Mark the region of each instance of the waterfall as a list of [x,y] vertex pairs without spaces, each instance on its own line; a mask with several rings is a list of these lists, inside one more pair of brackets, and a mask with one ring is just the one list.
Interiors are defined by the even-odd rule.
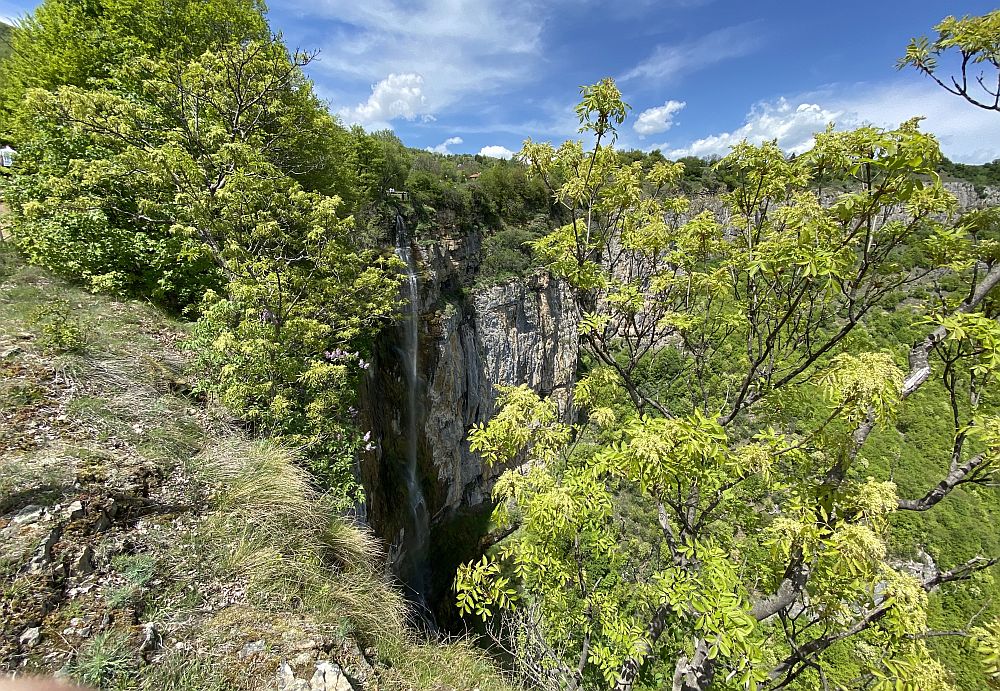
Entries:
[[425,500],[418,473],[418,389],[420,381],[418,365],[419,343],[419,290],[416,266],[403,216],[397,215],[395,222],[396,255],[407,264],[407,280],[403,286],[406,301],[404,317],[403,368],[407,393],[405,417],[406,428],[406,457],[402,475],[405,483],[409,523],[404,529],[401,541],[399,571],[400,576],[412,591],[418,603],[422,604],[426,593],[428,577],[429,518]]

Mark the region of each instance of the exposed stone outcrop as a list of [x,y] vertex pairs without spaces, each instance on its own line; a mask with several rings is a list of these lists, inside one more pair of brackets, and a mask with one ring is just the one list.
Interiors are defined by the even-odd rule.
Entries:
[[276,681],[276,687],[278,691],[354,691],[354,688],[339,666],[326,660],[317,664],[311,677],[307,680],[303,678],[296,677],[293,668],[286,662],[282,662],[279,668]]
[[[419,367],[421,379],[420,466],[432,516],[479,504],[488,496],[491,474],[483,469],[477,458],[468,451],[467,432],[473,424],[487,420],[494,412],[497,385],[527,384],[545,396],[553,396],[565,412],[577,361],[577,324],[567,287],[543,273],[487,286],[477,284],[479,240],[477,233],[465,235],[443,235],[430,244],[414,248],[420,269],[420,348]],[[390,462],[402,452],[395,437],[403,427],[398,349],[393,346],[398,334],[387,333],[367,385],[367,413],[379,446],[365,464]],[[370,467],[363,474],[370,489],[380,490],[374,469]]]
[[1000,205],[1000,188],[994,187],[989,187],[978,189],[971,182],[945,182],[944,187],[957,198],[959,210],[963,212],[975,209],[994,207]]
[[[544,273],[487,285],[478,277],[482,246],[478,232],[442,227],[424,233],[410,248],[419,270],[419,370],[417,451],[420,483],[433,531],[464,515],[487,509],[493,482],[503,469],[484,467],[468,446],[468,430],[494,415],[497,385],[527,384],[543,395],[553,398],[567,416],[578,356],[577,316],[568,287]],[[372,430],[375,449],[363,459],[361,473],[367,492],[366,518],[388,544],[391,556],[398,556],[406,534],[406,490],[399,466],[407,456],[405,387],[399,345],[405,340],[401,331],[390,329],[383,337],[363,392],[362,425]],[[978,190],[967,182],[948,182],[945,187],[956,196],[961,212],[1000,203],[1000,192],[992,189]],[[724,220],[729,214],[719,196],[704,195],[693,198],[691,214],[709,208]],[[465,527],[458,531],[448,529],[450,538],[469,532]]]
[[567,288],[546,275],[538,274],[523,280],[514,280],[472,291],[471,304],[448,305],[430,336],[427,349],[433,357],[427,369],[426,416],[422,427],[436,476],[438,490],[435,495],[437,511],[480,505],[487,497],[490,483],[496,472],[485,468],[468,448],[467,431],[473,424],[485,421],[495,412],[496,386],[527,384],[544,395],[553,397],[565,413],[575,372],[577,353],[577,329]]

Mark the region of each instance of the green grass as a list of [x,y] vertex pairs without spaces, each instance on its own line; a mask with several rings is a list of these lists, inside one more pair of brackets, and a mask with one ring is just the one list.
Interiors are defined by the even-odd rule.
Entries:
[[112,567],[124,580],[123,584],[113,589],[106,598],[107,605],[113,609],[121,607],[138,596],[146,585],[158,572],[157,561],[152,555],[144,554],[137,555],[123,555],[115,557],[112,561]]
[[128,632],[123,630],[112,629],[97,634],[80,649],[69,668],[70,675],[79,682],[98,689],[130,688],[137,673],[137,649]]
[[219,673],[219,667],[211,657],[204,654],[170,650],[140,679],[139,686],[140,691],[227,691],[230,687],[225,676]]

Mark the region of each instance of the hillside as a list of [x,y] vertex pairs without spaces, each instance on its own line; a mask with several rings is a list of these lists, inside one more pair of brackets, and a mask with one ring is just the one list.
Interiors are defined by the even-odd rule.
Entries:
[[289,451],[271,443],[250,441],[225,413],[190,390],[184,326],[145,304],[92,296],[20,261],[6,245],[0,247],[0,447],[0,579],[5,584],[0,606],[0,666],[12,670],[61,674],[96,687],[123,689],[309,689],[506,688],[478,652],[463,644],[417,644],[406,628],[402,598],[382,571],[378,544],[363,530],[333,513]]
[[0,60],[4,59],[10,52],[11,48],[11,39],[14,29],[13,27],[2,22],[0,22]]

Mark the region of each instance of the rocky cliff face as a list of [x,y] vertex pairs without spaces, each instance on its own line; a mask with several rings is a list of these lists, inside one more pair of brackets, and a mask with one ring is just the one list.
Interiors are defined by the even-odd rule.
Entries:
[[[567,288],[543,273],[488,286],[476,285],[480,247],[477,233],[441,233],[437,238],[412,247],[419,270],[420,299],[418,420],[417,451],[420,483],[430,517],[431,529],[454,534],[454,522],[488,510],[491,484],[502,469],[484,467],[468,447],[467,432],[473,424],[488,420],[495,411],[496,385],[528,384],[543,395],[554,397],[567,414],[578,354],[577,321]],[[372,431],[377,448],[362,460],[361,473],[369,498],[365,509],[368,521],[389,546],[404,544],[405,512],[399,510],[407,496],[401,470],[407,452],[405,434],[405,380],[399,346],[403,335],[391,329],[378,345],[363,395],[364,421]],[[458,531],[461,539],[479,539],[472,527]]]
[[[467,433],[472,425],[488,420],[495,411],[496,385],[528,384],[542,395],[553,397],[567,415],[578,354],[577,319],[567,287],[542,273],[489,286],[479,283],[480,238],[476,232],[466,233],[453,228],[439,228],[436,235],[411,246],[419,273],[418,435],[416,441],[420,488],[428,511],[432,544],[430,561],[450,578],[454,552],[463,550],[455,541],[476,540],[483,521],[462,523],[488,509],[491,486],[502,469],[484,467],[468,445]],[[364,392],[364,423],[372,432],[377,448],[363,459],[361,472],[368,496],[366,518],[390,548],[390,559],[396,558],[409,528],[406,524],[407,485],[402,468],[408,455],[405,375],[402,364],[407,358],[398,345],[406,340],[401,329],[387,331],[380,343]],[[969,183],[946,183],[964,211],[1000,201],[996,189],[980,194]],[[711,208],[726,217],[720,199],[708,195],[695,200],[696,209]],[[467,554],[474,544],[464,547]]]
[[426,342],[429,358],[425,364],[427,409],[422,429],[433,466],[436,491],[434,501],[439,511],[479,505],[488,498],[489,483],[498,471],[484,468],[476,456],[469,452],[466,435],[470,425],[487,420],[494,412],[497,385],[527,384],[544,395],[553,397],[566,412],[577,359],[577,324],[566,288],[546,275],[536,275],[522,281],[512,281],[472,291],[471,299],[459,304],[449,303],[439,312]]

